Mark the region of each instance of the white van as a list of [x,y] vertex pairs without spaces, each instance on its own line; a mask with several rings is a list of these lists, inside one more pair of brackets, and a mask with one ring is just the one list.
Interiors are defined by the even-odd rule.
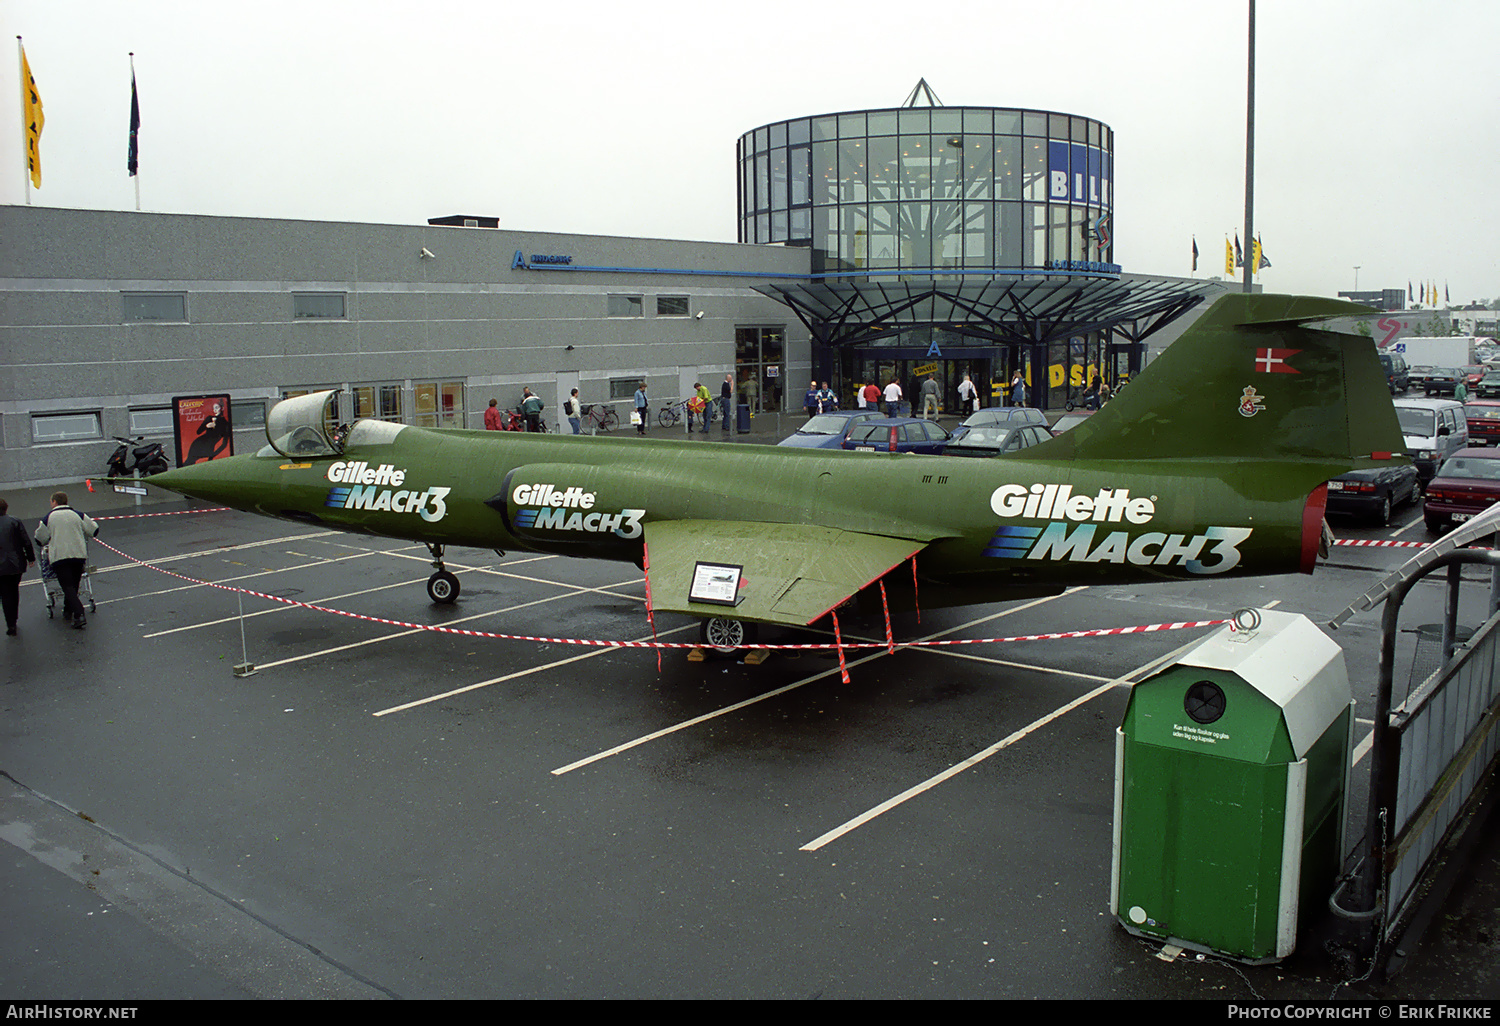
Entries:
[[1468,426],[1463,405],[1455,400],[1428,398],[1398,398],[1393,401],[1409,455],[1417,468],[1423,488],[1431,480],[1441,462],[1453,453],[1469,445]]

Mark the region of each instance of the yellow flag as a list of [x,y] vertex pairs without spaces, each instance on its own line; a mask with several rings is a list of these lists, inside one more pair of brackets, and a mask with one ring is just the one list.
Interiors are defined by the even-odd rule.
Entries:
[[1258,235],[1252,242],[1251,246],[1252,250],[1252,254],[1251,265],[1253,274],[1258,275],[1260,269],[1261,255],[1261,245]]
[[39,149],[39,140],[45,122],[42,104],[36,84],[30,70],[23,46],[21,56],[24,144],[30,178],[34,188],[41,188],[41,173]]
[[1232,279],[1234,276],[1234,262],[1232,246],[1227,236],[1225,241],[1226,249],[1226,275]]

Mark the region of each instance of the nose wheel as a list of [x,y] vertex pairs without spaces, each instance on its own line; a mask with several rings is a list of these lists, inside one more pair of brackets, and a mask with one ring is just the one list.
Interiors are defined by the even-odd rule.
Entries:
[[460,583],[457,577],[446,570],[442,559],[443,547],[439,544],[428,544],[429,551],[433,556],[435,571],[427,581],[427,593],[434,604],[453,604],[460,595]]

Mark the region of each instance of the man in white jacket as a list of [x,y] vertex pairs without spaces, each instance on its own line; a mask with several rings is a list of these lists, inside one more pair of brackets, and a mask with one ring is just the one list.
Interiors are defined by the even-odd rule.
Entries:
[[88,538],[98,536],[98,525],[91,518],[72,509],[68,504],[68,496],[63,491],[52,494],[50,511],[42,520],[35,534],[37,545],[48,547],[48,557],[64,596],[64,615],[71,619],[73,628],[80,629],[86,627],[86,617],[78,595],[79,586],[86,563]]

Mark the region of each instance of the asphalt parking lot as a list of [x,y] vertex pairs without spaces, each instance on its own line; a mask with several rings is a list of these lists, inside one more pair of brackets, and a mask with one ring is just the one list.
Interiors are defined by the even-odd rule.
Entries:
[[[414,544],[345,535],[172,501],[111,510],[93,559],[94,611],[84,632],[50,619],[35,575],[22,588],[22,633],[8,642],[0,736],[0,894],[10,927],[0,933],[0,992],[17,997],[142,999],[172,997],[553,998],[1231,998],[1496,997],[1493,959],[1457,965],[1439,945],[1391,984],[1349,983],[1314,942],[1278,966],[1251,967],[1185,955],[1167,962],[1108,915],[1114,746],[1131,680],[1204,629],[946,648],[850,651],[848,684],[832,652],[775,652],[759,666],[723,656],[693,663],[681,651],[617,649],[483,636],[650,640],[642,582],[635,567],[514,553],[450,549],[446,563],[464,581],[460,602],[442,608],[427,601],[428,553]],[[898,638],[987,638],[1226,617],[1245,605],[1297,611],[1322,624],[1408,555],[1406,549],[1341,547],[1315,575],[1077,590],[1044,600],[925,613],[895,625]],[[1378,617],[1362,613],[1334,637],[1345,648],[1365,738],[1376,671]],[[1425,541],[1419,511],[1408,506],[1390,528],[1334,522],[1342,537]],[[1403,624],[1438,622],[1443,594],[1434,582],[1409,599]],[[664,642],[696,639],[694,621],[658,616],[653,634]],[[1475,581],[1463,621],[1477,625],[1488,585]],[[1350,818],[1362,817],[1367,788],[1357,763]],[[877,640],[883,628],[867,622],[845,633]],[[359,617],[275,602],[262,595],[323,606]]]

